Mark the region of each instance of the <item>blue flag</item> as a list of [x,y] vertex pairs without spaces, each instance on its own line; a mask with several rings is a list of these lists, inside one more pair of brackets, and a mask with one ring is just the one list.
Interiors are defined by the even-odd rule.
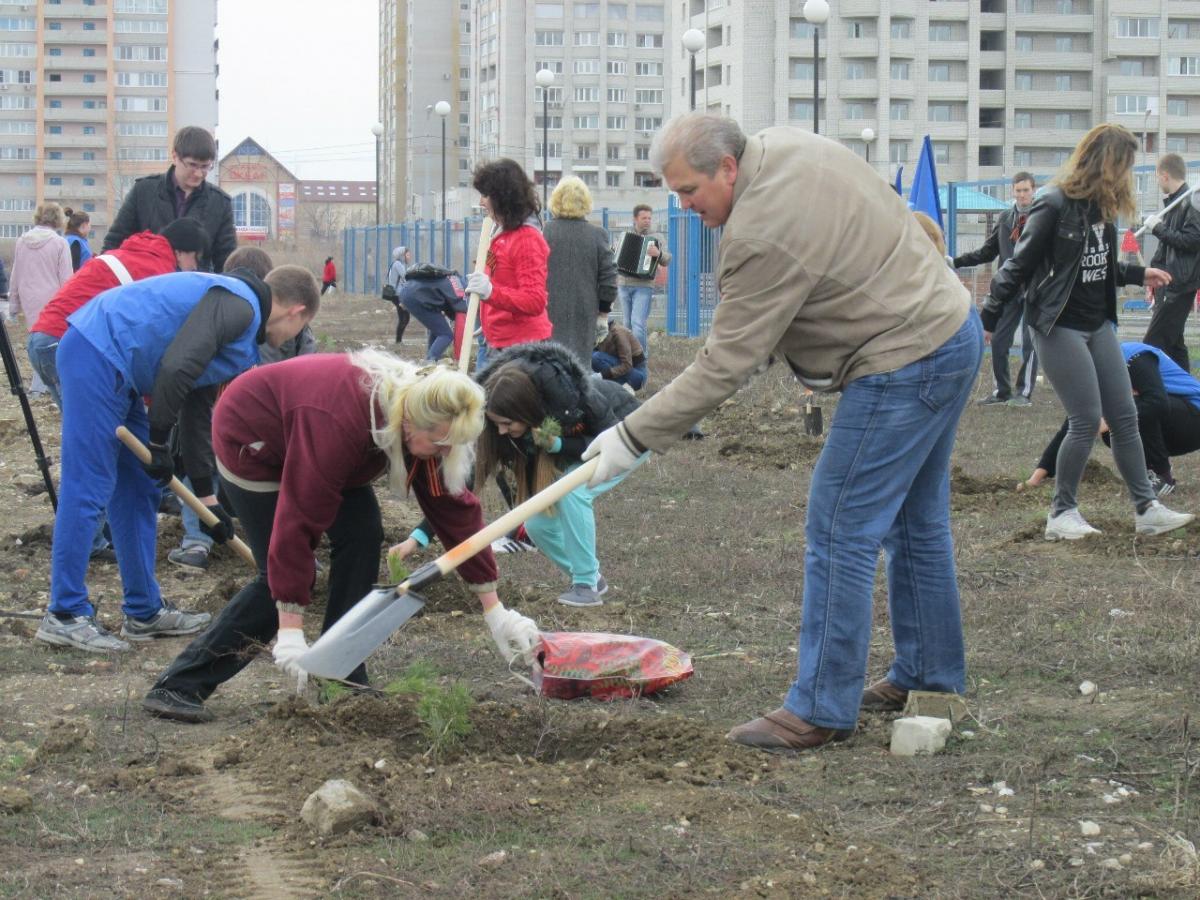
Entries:
[[944,232],[944,225],[940,207],[938,185],[930,136],[926,135],[923,144],[910,192],[908,203],[910,209],[928,214]]
[[902,177],[904,168],[901,164],[897,170],[894,185],[895,192],[903,198]]

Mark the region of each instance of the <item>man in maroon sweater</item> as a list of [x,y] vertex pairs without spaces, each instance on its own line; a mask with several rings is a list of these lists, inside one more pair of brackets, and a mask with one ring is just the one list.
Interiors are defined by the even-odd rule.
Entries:
[[[206,721],[213,716],[202,704],[220,684],[241,670],[254,656],[246,651],[279,636],[274,653],[278,666],[296,675],[295,661],[307,648],[301,627],[315,577],[315,551],[324,533],[331,543],[329,594],[322,630],[326,630],[367,593],[379,575],[384,530],[372,482],[386,471],[392,486],[412,494],[444,546],[454,546],[483,527],[479,500],[465,486],[471,447],[483,425],[483,392],[469,377],[447,369],[424,370],[389,355],[370,351],[354,355],[316,354],[254,369],[235,380],[222,396],[213,418],[213,442],[220,475],[259,566],[259,575],[232,599],[214,622],[163,673],[142,703],[151,714],[188,721]],[[534,622],[502,606],[496,593],[497,567],[488,549],[461,565],[458,573],[479,596],[487,623],[505,659],[530,658],[539,636]],[[358,667],[347,680],[366,684],[365,666]]]

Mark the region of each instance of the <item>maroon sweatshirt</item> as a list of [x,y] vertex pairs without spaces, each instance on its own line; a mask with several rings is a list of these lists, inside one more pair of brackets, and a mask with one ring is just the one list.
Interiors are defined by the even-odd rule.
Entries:
[[[389,461],[371,440],[369,398],[362,370],[352,365],[346,354],[314,354],[252,369],[235,379],[222,395],[213,415],[213,447],[221,466],[234,476],[254,482],[279,482],[279,494],[268,554],[268,582],[273,600],[307,606],[314,577],[314,554],[323,533],[332,526],[341,505],[343,490],[367,485],[385,471]],[[407,458],[410,490],[445,547],[452,547],[479,531],[484,525],[479,500],[468,489],[454,497],[443,485],[437,460]],[[459,572],[469,585],[496,582],[499,573],[491,549],[486,549],[460,567]]]

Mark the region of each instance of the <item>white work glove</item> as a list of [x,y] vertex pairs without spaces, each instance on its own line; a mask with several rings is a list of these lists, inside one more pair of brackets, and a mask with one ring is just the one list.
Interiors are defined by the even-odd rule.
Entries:
[[1162,222],[1161,216],[1151,214],[1144,219],[1143,226],[1146,232],[1153,233]]
[[954,261],[954,257],[949,254],[944,255],[944,259],[947,264],[952,270],[955,269]]
[[2,299],[0,302],[0,321],[7,321],[10,317],[10,305],[8,299]]
[[622,475],[633,469],[641,455],[634,446],[623,423],[619,422],[601,433],[591,442],[582,455],[582,459],[586,461],[598,456],[599,463],[594,474],[589,480],[588,485],[593,488],[605,482]]
[[276,665],[286,673],[297,678],[297,693],[302,692],[308,674],[300,667],[298,660],[309,648],[301,628],[285,628],[279,630],[273,652],[273,657]]
[[488,275],[482,272],[472,272],[468,278],[466,288],[467,293],[474,293],[478,295],[481,301],[485,301],[491,296],[493,288],[491,281]]
[[509,663],[519,658],[528,666],[533,666],[534,654],[540,642],[540,631],[533,620],[513,610],[506,609],[502,603],[498,603],[484,613],[484,619],[490,630],[501,656]]

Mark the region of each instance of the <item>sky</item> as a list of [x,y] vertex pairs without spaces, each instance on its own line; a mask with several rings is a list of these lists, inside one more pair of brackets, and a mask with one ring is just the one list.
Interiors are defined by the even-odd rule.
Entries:
[[222,156],[249,135],[302,180],[375,180],[375,142],[370,128],[378,121],[378,10],[376,0],[217,0],[219,120],[217,135]]

